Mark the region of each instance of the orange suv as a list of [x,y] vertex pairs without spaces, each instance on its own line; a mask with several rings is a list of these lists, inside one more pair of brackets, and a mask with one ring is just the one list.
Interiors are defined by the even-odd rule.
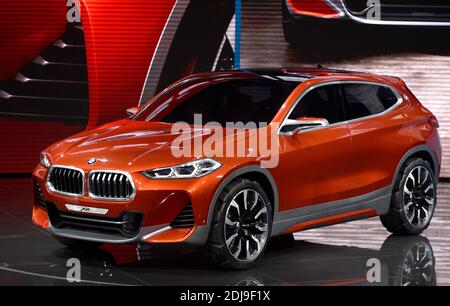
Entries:
[[129,117],[81,133],[52,145],[41,153],[40,162],[33,174],[34,198],[32,222],[48,231],[64,244],[71,247],[95,247],[105,243],[120,243],[183,244],[203,247],[214,261],[224,267],[238,269],[251,267],[261,257],[270,237],[288,235],[303,230],[377,216],[388,231],[402,235],[419,234],[428,227],[436,204],[436,186],[440,171],[441,151],[437,121],[433,114],[423,106],[399,78],[348,71],[308,68],[284,68],[280,69],[245,69],[190,75],[168,87],[142,106],[128,109]]

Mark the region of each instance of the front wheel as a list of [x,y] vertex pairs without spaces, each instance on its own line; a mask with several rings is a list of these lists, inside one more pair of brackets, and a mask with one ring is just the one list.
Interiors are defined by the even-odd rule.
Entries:
[[229,184],[222,192],[219,197],[213,217],[209,236],[206,249],[212,260],[221,267],[232,269],[247,269],[254,265],[261,257],[267,245],[267,242],[270,236],[272,224],[272,207],[266,194],[259,183],[245,179],[238,179]]
[[395,234],[404,235],[413,235],[422,233],[429,225],[433,215],[437,200],[437,185],[433,170],[428,162],[420,158],[414,158],[407,161],[402,167],[397,178],[395,183],[391,201],[391,206],[388,214],[380,217],[381,221],[387,230]]

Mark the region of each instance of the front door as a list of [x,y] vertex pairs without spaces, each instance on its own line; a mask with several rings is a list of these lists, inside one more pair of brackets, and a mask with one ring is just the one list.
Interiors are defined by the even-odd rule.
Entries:
[[329,125],[301,131],[292,135],[280,135],[280,167],[284,174],[284,182],[282,187],[283,197],[279,207],[280,211],[300,208],[304,206],[330,202],[348,197],[350,187],[348,174],[349,156],[351,145],[351,137],[344,118],[342,102],[338,84],[325,84],[308,91],[294,107],[288,116],[288,119],[307,118],[322,118],[328,121]]

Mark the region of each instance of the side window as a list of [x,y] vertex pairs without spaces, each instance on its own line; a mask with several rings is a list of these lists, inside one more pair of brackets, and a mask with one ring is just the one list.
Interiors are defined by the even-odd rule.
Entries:
[[338,92],[338,85],[325,85],[312,90],[305,95],[295,107],[291,114],[289,115],[289,119],[294,119],[302,117],[314,117],[327,119],[330,124],[331,124],[343,121],[343,115],[341,101]]
[[373,115],[380,113],[388,109],[397,103],[398,98],[390,88],[386,86],[367,84],[342,84],[343,93],[346,103],[346,114],[347,120],[350,120]]

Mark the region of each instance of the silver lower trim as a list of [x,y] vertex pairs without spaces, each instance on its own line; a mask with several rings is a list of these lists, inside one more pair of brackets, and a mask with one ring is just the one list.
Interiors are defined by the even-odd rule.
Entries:
[[391,185],[367,194],[351,198],[314,205],[310,205],[305,207],[276,213],[274,219],[272,230],[272,236],[276,236],[281,234],[289,228],[297,224],[321,218],[334,216],[340,214],[371,208],[375,209],[378,215],[383,215],[387,213],[390,207],[391,193]]
[[142,237],[142,240],[145,240],[159,234],[167,231],[172,229],[172,227],[171,226],[167,226],[165,227],[164,227],[160,229],[153,231],[150,233]]
[[67,238],[104,243],[119,244],[134,243],[138,243],[143,242],[150,237],[168,230],[172,228],[168,224],[164,224],[155,226],[146,227],[142,228],[138,235],[134,237],[130,238],[124,238],[117,235],[107,234],[82,230],[68,229],[67,228],[59,229],[54,227],[50,224],[48,231],[53,235]]
[[[302,208],[279,212],[275,211],[272,229],[271,237],[279,235],[292,226],[301,223],[325,217],[335,216],[339,214],[371,208],[375,209],[378,215],[384,215],[389,211],[392,188],[389,186],[358,197],[319,204],[309,206]],[[50,225],[49,230],[51,234],[63,237],[82,240],[106,243],[120,244],[137,242],[136,243],[142,242],[151,237],[172,229],[169,224],[164,224],[142,228],[140,232],[136,237],[130,238],[124,238],[117,235],[110,235],[81,230],[67,229],[57,229]],[[180,243],[188,245],[200,246],[205,244],[209,233],[209,225],[198,226],[193,234],[185,241]]]
[[131,238],[124,238],[119,236],[92,232],[80,230],[70,229],[59,229],[55,228],[50,225],[49,230],[51,234],[62,237],[80,240],[98,242],[102,243],[123,244],[135,242],[139,241],[138,236]]

